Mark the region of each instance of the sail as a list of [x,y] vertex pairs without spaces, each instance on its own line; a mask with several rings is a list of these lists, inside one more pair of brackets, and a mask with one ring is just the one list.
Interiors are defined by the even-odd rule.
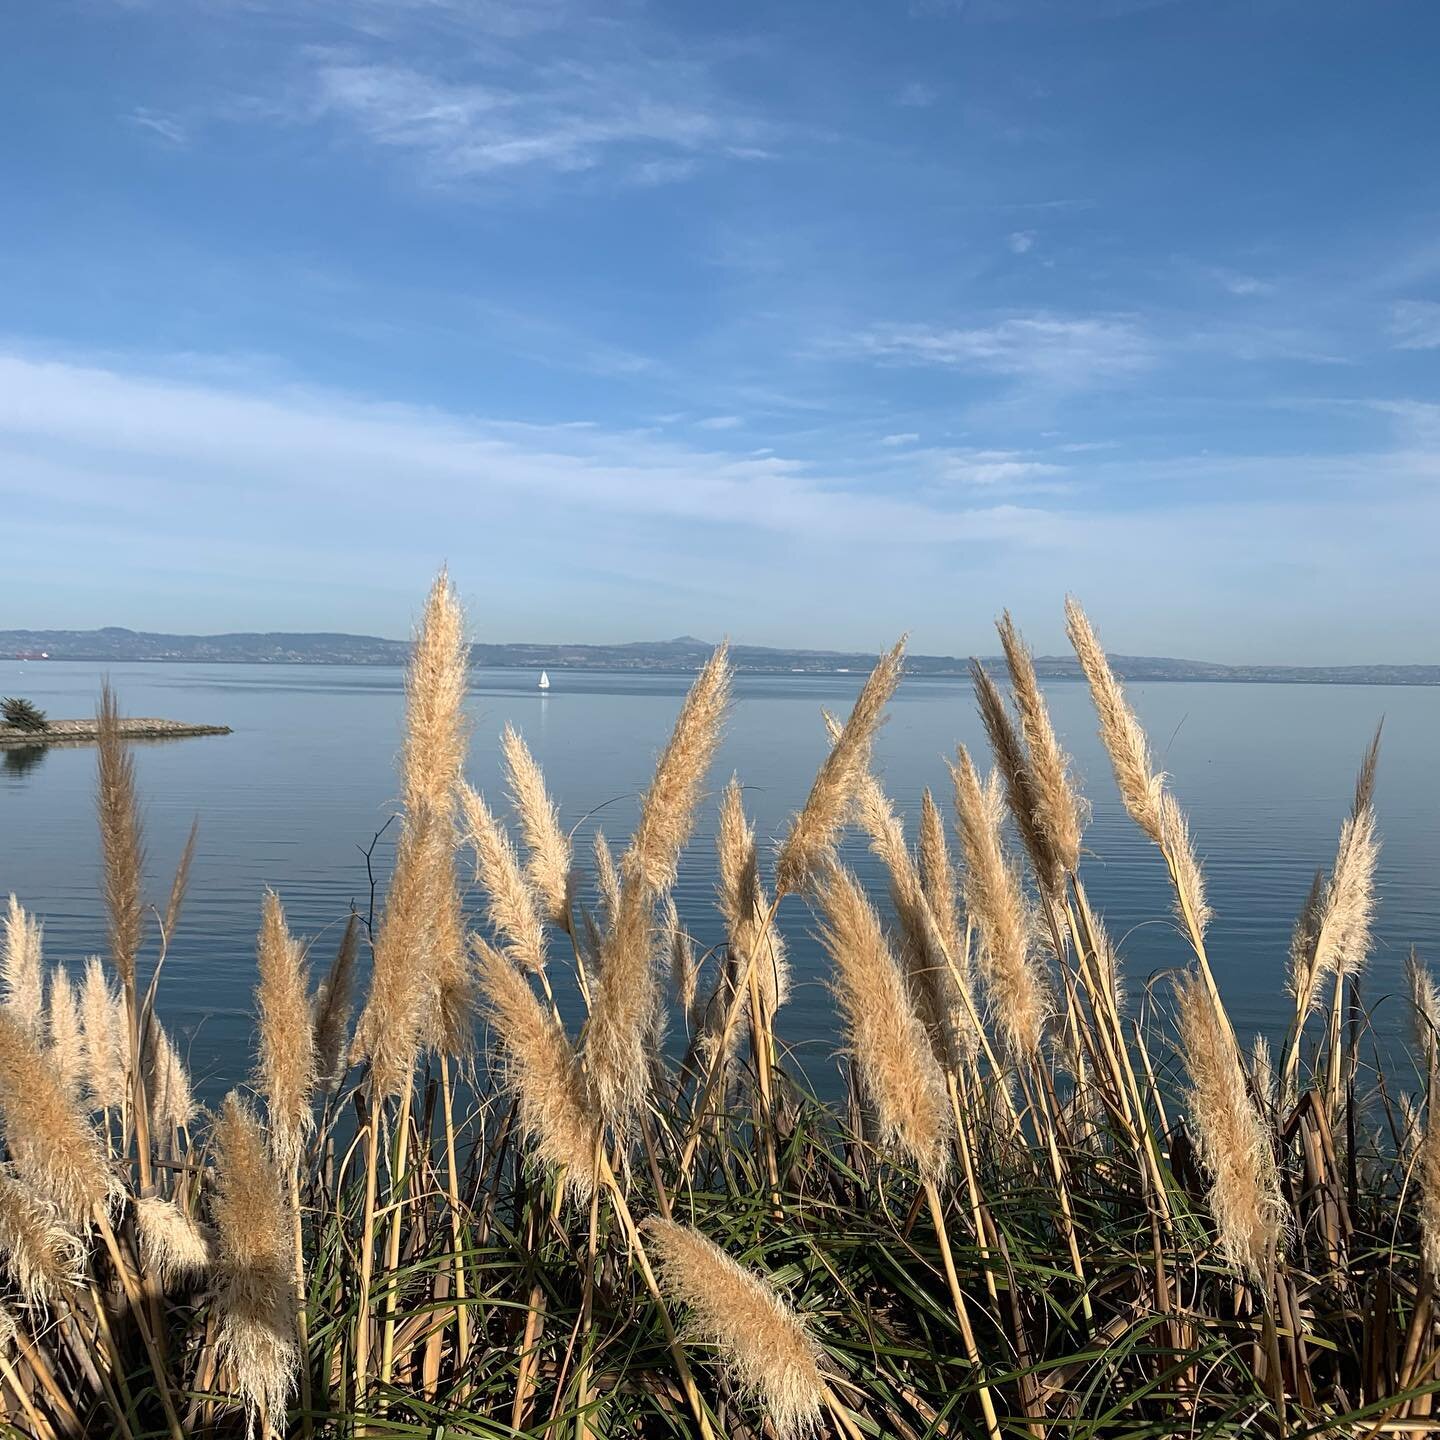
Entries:
[[550,688],[550,681],[547,672],[542,669],[542,672],[539,681],[539,688],[543,690]]

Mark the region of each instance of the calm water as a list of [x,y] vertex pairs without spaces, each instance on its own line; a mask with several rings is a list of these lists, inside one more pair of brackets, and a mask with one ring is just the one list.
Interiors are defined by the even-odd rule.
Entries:
[[[248,1071],[254,930],[263,885],[278,889],[296,932],[314,938],[323,964],[351,907],[369,897],[363,851],[392,810],[402,709],[400,672],[375,668],[124,665],[108,669],[127,712],[233,726],[234,735],[137,747],[154,900],[161,904],[192,817],[200,817],[200,838],[187,909],[162,982],[162,1012],[184,1046],[207,1098]],[[1377,943],[1365,994],[1372,1004],[1397,991],[1405,951],[1440,952],[1440,776],[1433,762],[1440,690],[1398,688],[1160,684],[1132,686],[1131,695],[1191,820],[1216,912],[1209,952],[1241,1032],[1284,1025],[1284,961],[1291,924],[1316,866],[1329,865],[1362,750],[1382,713],[1386,727],[1377,799],[1383,837]],[[472,679],[470,780],[498,801],[497,738],[506,720],[521,729],[543,766],[582,854],[597,823],[616,841],[629,834],[636,800],[689,681],[683,676],[552,673],[553,689],[542,698],[531,674],[482,670]],[[49,750],[35,764],[0,751],[0,895],[12,890],[45,921],[48,957],[76,963],[105,945],[92,795],[94,750]],[[1119,810],[1083,686],[1058,682],[1047,689],[1058,729],[1074,755],[1093,808],[1086,879],[1120,946],[1134,995],[1149,976],[1184,961],[1186,950],[1170,923],[1163,863]],[[846,708],[861,677],[742,677],[714,785],[738,771],[761,834],[774,836],[803,797],[827,745],[820,710]],[[957,681],[910,680],[903,686],[877,748],[877,765],[896,802],[913,818],[924,786],[949,799],[945,757],[959,740],[978,750],[982,740],[968,687]],[[799,983],[779,1028],[822,1086],[831,1062],[830,1006],[809,913],[792,902],[781,912]],[[99,666],[0,662],[0,692],[25,694],[58,718],[89,714],[102,674]],[[677,903],[702,947],[722,938],[713,900],[713,797],[683,867]],[[857,840],[847,856],[881,894],[883,883]],[[1388,998],[1376,1014],[1382,1032],[1398,1032],[1401,1006]],[[384,841],[376,853],[382,875],[390,854]]]

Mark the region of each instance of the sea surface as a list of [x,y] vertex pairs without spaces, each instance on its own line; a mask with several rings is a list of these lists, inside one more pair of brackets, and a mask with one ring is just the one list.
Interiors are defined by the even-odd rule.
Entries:
[[[56,719],[88,715],[107,672],[127,713],[233,726],[234,734],[136,746],[152,901],[162,907],[191,821],[199,819],[199,842],[186,907],[160,982],[160,1008],[208,1100],[249,1075],[255,933],[264,886],[280,893],[294,931],[310,940],[315,965],[327,964],[352,905],[368,910],[371,888],[365,852],[394,811],[404,695],[400,670],[362,667],[146,664],[112,665],[0,661],[0,693],[27,695]],[[1316,867],[1329,866],[1364,746],[1385,718],[1377,800],[1382,838],[1375,945],[1363,988],[1377,1042],[1404,1063],[1403,960],[1411,945],[1440,961],[1440,769],[1434,762],[1440,689],[1349,686],[1152,683],[1128,687],[1157,755],[1190,818],[1215,913],[1209,947],[1216,975],[1241,1035],[1283,1029],[1288,1013],[1284,971],[1291,927]],[[472,730],[468,776],[504,812],[497,739],[507,720],[526,736],[587,862],[596,826],[621,845],[634,822],[637,801],[691,679],[684,675],[551,671],[552,689],[542,697],[530,672],[475,671],[467,707]],[[77,967],[105,945],[91,747],[0,753],[0,897],[12,891],[44,921],[47,958]],[[827,747],[822,710],[846,711],[862,676],[742,676],[697,833],[682,863],[676,901],[701,950],[721,942],[712,841],[720,786],[737,772],[761,836],[776,837],[804,796]],[[1045,690],[1091,809],[1082,874],[1119,947],[1132,1006],[1166,995],[1165,974],[1188,956],[1173,922],[1163,862],[1120,809],[1083,685],[1056,681]],[[981,754],[984,740],[967,683],[913,678],[903,684],[876,747],[877,772],[913,827],[925,786],[950,810],[949,758],[959,741]],[[814,919],[802,901],[787,901],[780,914],[795,968],[794,998],[777,1020],[780,1036],[819,1089],[833,1086],[837,1040]],[[847,839],[844,853],[883,903],[885,883],[859,836]],[[374,844],[374,877],[383,892],[394,828]]]

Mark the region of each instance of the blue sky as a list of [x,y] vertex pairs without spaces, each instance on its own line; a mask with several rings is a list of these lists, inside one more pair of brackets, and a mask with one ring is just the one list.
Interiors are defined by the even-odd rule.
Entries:
[[1233,660],[1434,661],[1440,473],[1440,11],[1431,1],[916,0],[906,3],[590,4],[569,0],[59,0],[8,11],[0,45],[0,625],[406,630],[430,572],[448,559],[483,638],[606,640],[728,633],[745,642],[877,648],[906,628],[921,651],[991,650],[990,618],[1008,604],[1042,649],[1059,645],[1061,597],[1078,592],[1114,649]]

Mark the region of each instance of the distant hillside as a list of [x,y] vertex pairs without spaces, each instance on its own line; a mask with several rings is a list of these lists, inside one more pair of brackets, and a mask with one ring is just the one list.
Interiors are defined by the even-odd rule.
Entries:
[[[89,631],[0,630],[0,660],[21,656],[73,661],[400,665],[408,654],[408,642],[377,637],[329,633],[241,633],[205,636],[152,633],[108,627]],[[1440,665],[1277,666],[1251,665],[1236,666],[1171,658],[1111,655],[1117,673],[1129,680],[1413,685],[1440,685]],[[696,669],[712,650],[712,643],[687,636],[671,640],[610,645],[550,644],[477,644],[472,647],[473,663],[479,666],[566,670],[688,671]],[[737,670],[751,673],[841,673],[866,671],[876,658],[870,653],[789,649],[736,645],[731,650]],[[910,655],[907,665],[913,675],[951,676],[964,674],[969,657]],[[1080,678],[1073,656],[1041,656],[1035,663],[1043,678]]]

